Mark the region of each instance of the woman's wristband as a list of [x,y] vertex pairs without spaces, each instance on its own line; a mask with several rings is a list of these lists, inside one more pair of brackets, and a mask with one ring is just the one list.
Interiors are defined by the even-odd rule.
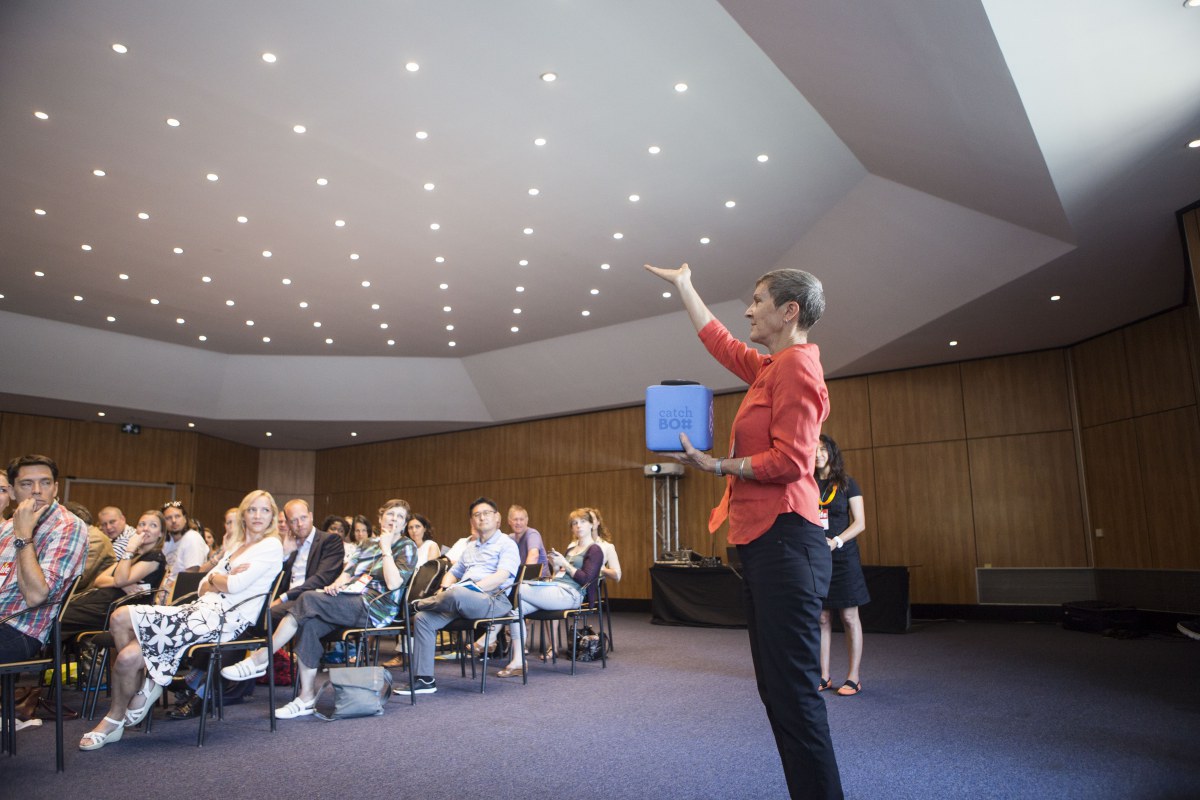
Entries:
[[844,542],[840,536],[833,536],[833,540],[836,544],[836,548],[839,549],[843,548]]
[[716,459],[714,466],[714,471],[716,476],[721,477],[723,476],[722,465],[722,459]]

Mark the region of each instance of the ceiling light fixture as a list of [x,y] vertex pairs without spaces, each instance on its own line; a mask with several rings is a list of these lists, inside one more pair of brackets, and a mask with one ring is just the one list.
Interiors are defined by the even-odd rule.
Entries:
[[199,341],[203,342],[207,341],[208,336],[204,335],[200,335],[197,337]]
[[306,126],[299,124],[293,126],[293,131],[298,134],[304,134],[307,130]]
[[674,85],[674,88],[677,93],[685,93],[688,89],[688,84],[681,82]]
[[629,202],[635,202],[635,203],[640,201],[640,195],[636,194],[632,194],[628,196]]
[[699,241],[701,245],[706,245],[710,243],[711,239],[708,237],[702,237]]
[[202,276],[201,280],[205,283],[211,283],[213,279],[209,276]]
[[82,244],[80,248],[84,251],[90,251],[94,248],[89,244]]
[[557,80],[557,74],[553,72],[545,72],[540,75],[540,79],[544,82],[551,83]]
[[219,180],[219,176],[215,173],[209,173],[206,175],[206,179],[211,182],[215,182]]
[[317,185],[322,187],[327,186],[329,182],[327,178],[320,177],[315,180]]
[[231,299],[229,299],[225,301],[225,305],[228,307],[232,307],[235,305],[235,301]]
[[418,140],[424,140],[428,138],[429,134],[425,131],[417,131],[415,135]]
[[669,291],[665,291],[661,294],[663,298],[670,298],[673,294]]
[[623,239],[624,234],[620,232],[614,232],[612,236],[612,238],[618,240]]
[[125,54],[128,52],[128,48],[124,45],[119,43],[115,43],[111,46],[113,51],[119,54]]
[[246,320],[245,322],[246,326],[253,327],[256,323],[252,320]]
[[435,263],[439,263],[440,264],[445,262],[445,257],[441,256],[436,256],[434,260],[435,260]]
[[1056,294],[1049,297],[1052,302],[1056,302],[1061,299],[1061,295],[1059,295]]
[[370,288],[371,284],[371,282],[367,280],[365,280],[361,282],[361,286],[364,288]]
[[39,110],[34,112],[34,116],[40,120],[49,120],[49,115],[45,112]]
[[78,302],[82,302],[84,298],[80,295],[74,295],[74,300]]
[[393,339],[388,339],[387,342],[388,346],[394,346],[395,344],[395,340]]
[[431,230],[436,231],[440,229],[440,224],[435,222],[436,223],[431,223],[429,227],[430,227]]
[[517,326],[512,326],[511,325],[510,330],[513,333],[517,333],[521,329]]
[[312,324],[314,328],[318,328],[322,327],[322,323],[319,321],[314,321]]
[[456,346],[456,342],[452,340],[452,341],[447,342],[449,347],[454,347]]
[[146,212],[138,212],[137,217],[141,220],[148,220],[151,216]]
[[35,208],[34,211],[35,214],[41,216],[45,216],[47,212],[43,209],[39,208]]
[[188,422],[187,425],[188,428],[195,428],[196,424],[193,422]]
[[453,331],[456,327],[452,324],[448,324],[444,327],[446,331]]
[[410,72],[416,72],[420,69],[420,65],[416,62],[409,62],[405,64],[405,69]]
[[101,411],[97,411],[97,416],[101,417],[105,417],[106,416],[106,412]]
[[524,286],[518,286],[514,288],[517,293],[522,293],[526,290]]
[[176,323],[181,325],[186,323],[184,318],[176,318]]
[[93,169],[93,175],[97,177],[106,177],[106,172],[101,169]]
[[443,311],[447,313],[449,313],[452,311],[452,307],[448,305],[444,306],[443,307]]
[[447,283],[442,283],[440,284],[439,285],[439,289],[443,290],[447,290],[449,288]]
[[174,249],[173,247],[173,253],[178,255],[179,254],[183,254],[184,250],[183,249],[179,247],[175,247]]
[[292,279],[286,277],[281,279],[281,283],[286,286],[292,284]]
[[273,255],[272,251],[268,250],[263,250],[261,255],[265,258],[269,258]]
[[1193,149],[1200,148],[1200,139],[1196,139],[1189,142],[1187,146]]
[[[265,343],[270,343],[271,341],[271,337],[267,336],[263,336],[265,337],[262,337],[262,342]],[[267,435],[270,436],[269,432]]]
[[238,216],[236,219],[237,223],[244,224],[248,223],[248,218],[245,216]]
[[1200,0],[1184,0],[1183,5],[1184,8],[1193,8],[1200,7]]
[[156,298],[152,298],[148,301],[153,305],[159,305],[160,301]]
[[389,328],[389,324],[387,323],[380,323],[380,329],[381,329],[385,330]]
[[954,347],[958,346],[959,342],[957,340],[953,340],[949,341],[949,347]]
[[581,311],[581,316],[585,317],[590,316],[590,311],[585,309]]
[[351,253],[349,257],[351,261],[352,260],[359,260],[360,256],[358,253]]
[[736,202],[732,200],[729,200],[725,202],[725,207],[731,209],[735,207],[736,206]]
[[427,191],[432,191],[436,188],[434,183],[428,182],[423,185],[423,188]]
[[272,53],[268,52],[264,52],[261,57],[263,61],[267,63],[272,64],[276,63],[277,59],[276,55]]
[[766,154],[759,154],[756,159],[759,163],[765,163],[769,160],[769,156]]
[[45,275],[44,271],[39,270],[34,272],[35,277],[41,278],[46,276]]
[[346,221],[342,219],[337,219],[334,223],[335,227],[346,227]]
[[514,315],[518,315],[522,313],[522,309],[520,308],[514,308],[512,312]]
[[175,118],[166,118],[166,124],[171,127],[179,127],[181,124],[179,120]]
[[532,235],[534,231],[531,227],[527,227],[523,229],[523,233],[526,235]]
[[331,338],[326,338],[324,342],[328,345],[332,345],[335,341]]
[[523,267],[528,266],[529,262],[527,259],[522,259],[518,262],[519,266]]
[[350,434],[351,437],[356,437],[358,436],[357,432],[353,432],[353,430]]
[[536,188],[530,188],[527,193],[531,196],[537,196],[540,194],[540,190]]
[[592,295],[598,295],[600,290],[596,288],[592,288],[590,291],[591,296]]
[[116,317],[112,316],[108,316],[107,315],[106,320],[111,323],[116,322]]
[[300,309],[305,309],[309,307],[309,303],[306,301],[301,301],[298,305]]
[[118,275],[118,276],[120,280],[125,281],[129,280],[129,275],[124,273],[122,273]]
[[535,146],[542,147],[546,145],[547,141],[545,138],[539,137],[534,139],[533,144],[534,142]]
[[611,265],[607,263],[603,263],[599,265],[602,270],[609,270],[611,269]]
[[380,308],[380,304],[378,303],[374,303],[371,305],[371,309],[376,311],[381,309]]

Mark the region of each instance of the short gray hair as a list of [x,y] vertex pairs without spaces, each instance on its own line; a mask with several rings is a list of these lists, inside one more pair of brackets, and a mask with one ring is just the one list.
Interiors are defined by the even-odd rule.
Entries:
[[766,273],[756,281],[756,286],[765,284],[774,304],[777,308],[791,301],[797,302],[800,311],[797,321],[798,329],[808,331],[821,317],[826,309],[822,282],[809,272],[796,269],[780,269]]

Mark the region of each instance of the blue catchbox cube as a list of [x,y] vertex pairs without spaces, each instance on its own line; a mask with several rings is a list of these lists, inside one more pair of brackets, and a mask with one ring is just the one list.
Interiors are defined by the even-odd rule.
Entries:
[[713,444],[713,393],[711,389],[693,382],[672,381],[648,387],[646,391],[646,441],[648,450],[659,452],[683,452],[678,434],[686,433],[693,446],[699,450],[710,450]]

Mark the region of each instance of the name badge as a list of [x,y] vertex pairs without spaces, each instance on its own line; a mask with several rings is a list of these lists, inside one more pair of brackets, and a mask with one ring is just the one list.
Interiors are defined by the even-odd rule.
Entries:
[[820,521],[821,525],[824,530],[829,530],[829,513],[827,508],[821,508],[819,514],[820,512]]

